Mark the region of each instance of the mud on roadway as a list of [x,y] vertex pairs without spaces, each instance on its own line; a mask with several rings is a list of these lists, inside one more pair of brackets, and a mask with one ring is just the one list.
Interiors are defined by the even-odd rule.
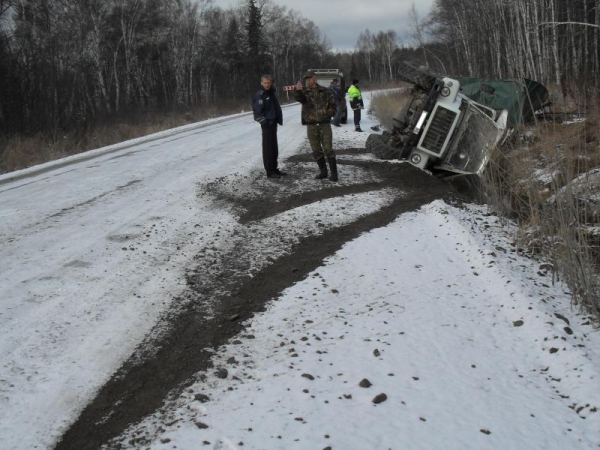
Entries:
[[[408,164],[377,160],[364,149],[349,148],[344,150],[336,150],[340,179],[338,183],[313,179],[317,167],[307,149],[300,154],[279,162],[289,175],[278,180],[265,178],[263,172],[219,178],[197,186],[197,196],[210,200],[212,207],[227,210],[238,220],[234,227],[218,224],[217,239],[194,257],[194,264],[186,270],[187,285],[183,293],[177,298],[170,312],[164,315],[151,334],[101,389],[63,436],[55,448],[76,450],[105,448],[116,449],[143,446],[144,442],[118,437],[131,425],[160,408],[165,400],[176,397],[189,385],[203,378],[203,373],[213,369],[210,356],[222,345],[244,332],[243,322],[264,309],[267,302],[278,297],[282,291],[303,279],[345,244],[367,231],[387,225],[403,213],[415,210],[437,198],[454,203],[463,201],[464,197],[448,184]],[[272,219],[297,208],[330,199],[372,193],[376,195],[382,191],[391,192],[391,200],[382,207],[339,226],[332,226],[320,217],[312,218],[320,233],[307,233],[291,224],[278,225]],[[271,225],[262,227],[271,218]]]

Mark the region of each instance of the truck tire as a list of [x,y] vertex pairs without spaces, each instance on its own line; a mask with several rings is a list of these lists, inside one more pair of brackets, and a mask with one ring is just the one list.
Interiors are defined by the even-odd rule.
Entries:
[[398,77],[404,81],[415,85],[426,91],[430,91],[434,84],[436,79],[436,76],[430,73],[420,70],[419,66],[418,66],[413,63],[400,61],[398,67]]
[[374,154],[377,158],[382,159],[388,160],[395,159],[399,159],[400,155],[400,150],[392,146],[388,145],[384,137],[380,135],[376,134],[370,134],[366,140],[365,147],[367,151]]

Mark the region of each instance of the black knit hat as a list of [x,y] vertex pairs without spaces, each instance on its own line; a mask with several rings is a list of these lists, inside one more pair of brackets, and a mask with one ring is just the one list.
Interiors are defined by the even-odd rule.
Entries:
[[353,84],[355,85],[359,83],[359,80],[357,79],[353,79],[352,81],[352,85]]

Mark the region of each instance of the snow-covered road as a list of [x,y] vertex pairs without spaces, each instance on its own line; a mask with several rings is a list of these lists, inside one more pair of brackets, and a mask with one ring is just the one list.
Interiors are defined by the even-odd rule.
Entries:
[[[183,274],[191,259],[216,232],[214,224],[230,220],[227,213],[202,203],[197,196],[196,185],[200,181],[237,172],[245,173],[261,169],[260,129],[248,113],[224,119],[217,119],[139,140],[69,158],[68,164],[63,160],[0,177],[0,416],[1,448],[32,448],[36,444],[48,445],[57,438],[61,427],[73,420],[75,414],[130,354],[185,284]],[[279,129],[281,157],[296,151],[305,138],[305,129],[299,125],[299,105],[284,108],[290,124]]]
[[[109,444],[109,448],[317,449],[534,449],[599,448],[600,439],[600,336],[586,316],[571,308],[565,286],[551,284],[540,263],[517,254],[511,244],[510,227],[481,207],[456,208],[439,200],[395,219],[350,241],[267,305],[266,310],[245,323],[245,332],[214,352],[215,370],[195,375],[187,389],[166,400],[164,408],[137,424]],[[150,332],[164,313],[177,307],[178,295],[186,289],[186,274],[203,248],[245,242],[241,249],[261,254],[254,264],[263,266],[289,252],[300,236],[318,237],[325,230],[344,226],[410,195],[395,186],[379,189],[377,175],[352,162],[373,159],[371,155],[347,152],[337,188],[341,195],[305,196],[304,188],[316,193],[333,183],[315,181],[306,171],[276,182],[281,195],[295,196],[290,206],[242,224],[231,208],[202,194],[212,180],[227,178],[219,186],[238,203],[246,197],[259,198],[270,181],[261,179],[260,129],[248,113],[193,125],[0,177],[0,450],[52,448],[69,425]],[[279,131],[280,161],[307,150],[305,130],[300,124],[298,105],[284,108],[285,124]],[[354,133],[352,124],[333,131],[336,148],[362,148],[368,133]],[[365,113],[362,127],[368,130],[375,120]],[[300,159],[296,166],[314,167]]]

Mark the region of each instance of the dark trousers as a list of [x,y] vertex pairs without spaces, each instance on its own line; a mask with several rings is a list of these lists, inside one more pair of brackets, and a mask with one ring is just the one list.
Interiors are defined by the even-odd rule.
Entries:
[[262,125],[262,152],[264,167],[268,174],[274,173],[277,169],[278,165],[278,152],[277,129],[277,123],[270,125]]
[[354,122],[355,126],[359,126],[360,125],[361,117],[361,110],[359,107],[358,109],[354,109]]
[[340,125],[342,110],[342,102],[338,101],[336,101],[336,111],[335,115],[332,120],[332,123],[336,125]]

